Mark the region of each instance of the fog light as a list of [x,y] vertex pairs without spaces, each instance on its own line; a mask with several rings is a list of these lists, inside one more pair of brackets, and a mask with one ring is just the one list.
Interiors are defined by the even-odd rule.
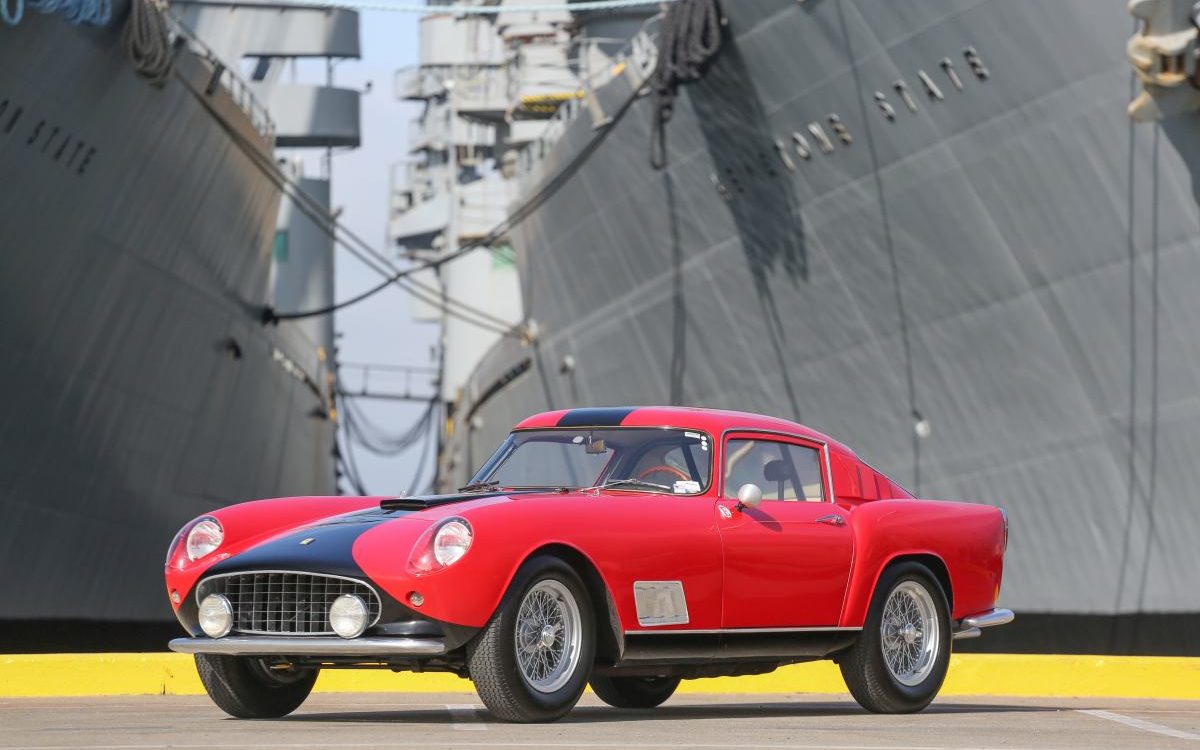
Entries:
[[177,590],[172,590],[170,594],[170,599],[172,603],[177,605],[181,603],[181,597]]
[[221,638],[230,632],[233,621],[233,612],[231,604],[227,598],[217,593],[206,597],[200,604],[198,615],[199,623],[202,630],[211,638]]
[[408,596],[409,601],[413,606],[418,607],[422,606],[424,602],[424,596],[419,592],[411,591]]
[[347,639],[360,636],[365,630],[368,624],[369,614],[368,608],[361,598],[353,595],[346,594],[338,597],[332,604],[329,611],[329,618],[331,627],[336,634]]

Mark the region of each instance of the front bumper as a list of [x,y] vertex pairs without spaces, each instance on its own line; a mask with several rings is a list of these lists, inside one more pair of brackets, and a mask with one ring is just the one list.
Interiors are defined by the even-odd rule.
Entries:
[[244,656],[287,656],[338,657],[426,657],[446,654],[445,641],[439,638],[383,637],[363,637],[348,639],[337,637],[236,636],[226,636],[218,639],[204,637],[180,638],[170,641],[169,648],[174,652]]

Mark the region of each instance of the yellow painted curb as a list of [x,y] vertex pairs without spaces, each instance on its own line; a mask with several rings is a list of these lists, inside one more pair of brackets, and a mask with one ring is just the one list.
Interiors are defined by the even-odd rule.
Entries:
[[[1200,658],[966,654],[954,655],[942,695],[989,695],[1035,697],[1108,697],[1200,700]],[[178,654],[52,654],[48,655],[0,655],[0,697],[97,696],[163,694],[172,695],[204,694],[191,657]],[[845,685],[835,664],[824,661],[785,667],[766,675],[684,681],[679,692],[740,694],[845,693]],[[445,673],[399,674],[381,670],[329,670],[322,673],[315,689],[326,692],[471,692],[471,682]]]
[[[940,694],[946,696],[982,695],[1036,697],[1108,697],[1200,700],[1200,658],[981,654],[952,655],[949,672]],[[766,675],[686,681],[681,684],[680,692],[713,693],[845,693],[846,689],[838,667],[829,660],[784,667]]]

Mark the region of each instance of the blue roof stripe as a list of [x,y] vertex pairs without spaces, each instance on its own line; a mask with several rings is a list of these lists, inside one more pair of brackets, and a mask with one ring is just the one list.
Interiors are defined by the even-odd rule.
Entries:
[[585,426],[602,427],[608,427],[619,426],[628,415],[635,411],[637,407],[600,407],[596,408],[587,408],[573,409],[567,412],[558,420],[557,427],[581,427]]

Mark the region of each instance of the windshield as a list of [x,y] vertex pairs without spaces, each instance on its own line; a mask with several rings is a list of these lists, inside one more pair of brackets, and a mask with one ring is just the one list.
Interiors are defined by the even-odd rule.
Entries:
[[625,489],[687,495],[703,493],[708,487],[711,473],[711,440],[703,433],[678,429],[648,428],[582,428],[564,429],[523,430],[512,433],[472,480],[469,486],[522,487],[565,487],[578,488],[610,485]]

